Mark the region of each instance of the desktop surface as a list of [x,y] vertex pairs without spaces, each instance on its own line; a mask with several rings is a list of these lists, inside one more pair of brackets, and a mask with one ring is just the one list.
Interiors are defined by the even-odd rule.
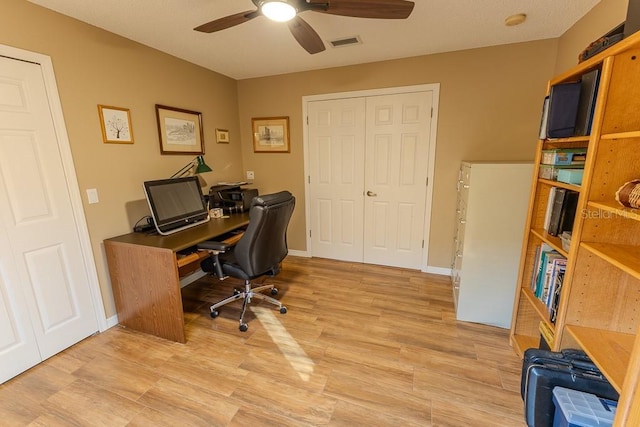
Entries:
[[160,235],[156,231],[144,232],[134,232],[108,239],[107,241],[169,249],[175,251],[179,251],[196,245],[206,240],[213,240],[217,237],[234,230],[249,223],[249,212],[233,214],[222,218],[211,218],[208,222],[168,235]]

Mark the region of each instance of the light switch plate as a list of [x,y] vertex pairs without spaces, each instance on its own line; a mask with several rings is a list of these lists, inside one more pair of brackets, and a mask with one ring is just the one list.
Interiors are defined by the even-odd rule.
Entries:
[[246,178],[247,180],[251,180],[255,179],[254,171],[246,171]]
[[97,189],[87,189],[86,191],[89,205],[90,204],[94,204],[99,202],[98,193],[97,194]]

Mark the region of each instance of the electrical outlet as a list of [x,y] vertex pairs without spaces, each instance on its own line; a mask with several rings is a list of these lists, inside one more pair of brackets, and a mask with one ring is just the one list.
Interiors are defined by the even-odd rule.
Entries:
[[252,180],[255,179],[254,171],[246,171],[246,177],[248,180]]

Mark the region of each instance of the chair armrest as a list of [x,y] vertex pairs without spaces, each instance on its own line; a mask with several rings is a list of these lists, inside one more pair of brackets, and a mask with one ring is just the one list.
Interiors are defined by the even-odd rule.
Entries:
[[206,241],[198,244],[197,247],[198,249],[207,250],[212,250],[220,252],[224,252],[226,251],[233,246],[229,244],[221,242],[211,241]]
[[214,272],[219,280],[224,280],[227,276],[224,275],[219,259],[219,254],[223,253],[233,246],[233,245],[221,242],[213,241],[206,241],[198,244],[197,247],[200,250],[209,252],[210,258],[212,259]]

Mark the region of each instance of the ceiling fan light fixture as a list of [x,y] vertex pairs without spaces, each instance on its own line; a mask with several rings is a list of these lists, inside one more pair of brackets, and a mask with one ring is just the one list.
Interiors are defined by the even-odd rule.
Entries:
[[508,26],[514,26],[519,25],[525,22],[527,15],[524,13],[518,13],[520,14],[515,14],[507,17],[505,20],[505,25]]
[[292,5],[285,1],[277,1],[279,0],[271,1],[267,1],[263,2],[260,8],[263,15],[270,19],[274,21],[281,22],[285,22],[290,20],[296,16],[297,12],[295,8]]

